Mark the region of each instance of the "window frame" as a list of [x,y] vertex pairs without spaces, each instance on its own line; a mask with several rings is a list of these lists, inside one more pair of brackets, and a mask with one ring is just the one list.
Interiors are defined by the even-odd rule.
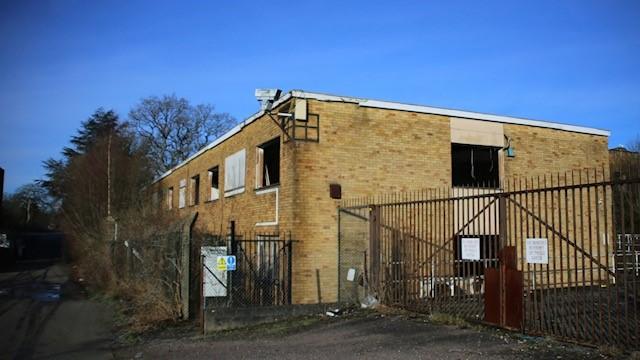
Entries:
[[[209,199],[205,202],[212,202],[220,199],[220,166],[216,165],[210,168],[209,168],[207,172],[208,176],[209,192]],[[217,187],[213,187],[213,177],[214,171],[215,169]],[[215,188],[215,193],[214,191]]]
[[[501,159],[500,152],[502,148],[495,146],[491,146],[460,143],[451,143],[451,181],[452,187],[459,188],[500,189],[501,169],[500,163]],[[475,169],[483,169],[486,173],[480,173],[481,180],[465,181],[468,177],[460,174],[470,170],[474,172],[473,177],[475,176]],[[461,149],[471,149],[469,159],[457,159],[455,154],[460,154]],[[489,152],[489,159],[475,158],[475,151],[479,151],[479,154]],[[457,167],[465,161],[470,161],[472,164],[470,169],[461,169]],[[493,170],[486,170],[483,166],[483,161],[490,161],[494,167]]]
[[199,204],[200,198],[200,176],[201,175],[197,174],[190,178],[189,201],[189,206],[194,206]]
[[181,179],[179,185],[179,195],[178,208],[181,209],[186,207],[186,203],[187,201],[186,196],[187,196],[186,192],[187,188],[187,184],[186,179]]
[[[279,186],[281,178],[281,148],[282,144],[280,135],[261,144],[256,147],[256,156],[255,189],[258,190]],[[265,179],[269,174],[268,168],[265,167],[265,148],[268,148],[272,146],[276,146],[277,143],[277,181],[272,183],[266,184]]]
[[173,209],[173,198],[174,188],[173,186],[169,186],[167,190],[166,201],[168,211]]
[[[224,179],[224,196],[227,197],[239,194],[244,192],[246,185],[246,149],[241,149],[225,158]],[[239,176],[239,181],[236,177],[235,183],[232,183],[232,176]],[[237,165],[233,163],[237,161]]]

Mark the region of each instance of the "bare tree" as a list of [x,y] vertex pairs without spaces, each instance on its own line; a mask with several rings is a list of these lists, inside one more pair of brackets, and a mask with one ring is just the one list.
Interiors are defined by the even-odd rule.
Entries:
[[626,146],[620,146],[610,150],[610,160],[611,174],[615,177],[623,177],[627,178],[640,176],[640,136],[638,136]]
[[229,130],[235,124],[235,119],[226,113],[216,113],[214,106],[207,104],[192,105],[184,98],[179,98],[174,95],[165,95],[161,97],[152,96],[143,99],[129,113],[130,122],[148,150],[148,156],[153,164],[156,175],[160,174],[172,168],[209,143]]
[[30,183],[20,187],[12,194],[5,199],[5,213],[1,221],[0,226],[6,226],[7,228],[29,230],[46,230],[51,224],[54,207],[52,199],[48,194],[46,189],[36,183]]

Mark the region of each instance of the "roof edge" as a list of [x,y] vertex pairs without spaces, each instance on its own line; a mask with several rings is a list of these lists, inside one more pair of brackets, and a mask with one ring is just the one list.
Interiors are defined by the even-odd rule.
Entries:
[[[293,98],[315,99],[321,101],[327,101],[353,103],[363,107],[413,112],[488,121],[555,129],[559,130],[610,137],[610,131],[601,129],[537,120],[467,111],[395,102],[375,100],[348,96],[342,96],[299,90],[291,90],[273,103],[272,109]],[[262,110],[255,113],[236,125],[230,130],[183,161],[169,170],[155,178],[152,183],[156,183],[171,174],[197,157],[221,143],[242,130],[246,126],[263,116],[267,112]]]
[[[202,154],[223,142],[242,130],[246,126],[263,116],[267,112],[264,110],[260,110],[236,125],[224,134],[199,150],[177,165],[155,178],[151,184],[154,184],[166,177]],[[292,92],[289,92],[281,97],[273,103],[272,108],[274,108],[289,100],[292,96]]]
[[580,133],[610,137],[610,131],[601,129],[580,126],[540,120],[536,120],[516,117],[496,115],[484,113],[417,105],[395,102],[375,100],[361,98],[341,96],[319,93],[300,91],[293,91],[293,96],[297,97],[322,101],[331,101],[357,103],[360,107],[365,107],[413,112],[448,116],[512,124],[547,128]]

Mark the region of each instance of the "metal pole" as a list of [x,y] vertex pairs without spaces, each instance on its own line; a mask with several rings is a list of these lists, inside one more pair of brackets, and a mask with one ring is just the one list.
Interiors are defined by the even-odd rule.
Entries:
[[287,285],[287,304],[291,305],[292,301],[292,245],[293,243],[291,239],[291,235],[289,233],[289,238],[287,256]]
[[[228,249],[229,255],[236,255],[237,249],[236,234],[235,221],[230,221],[230,245]],[[233,279],[233,271],[227,271],[228,285],[228,305],[233,305],[233,294],[234,290]]]

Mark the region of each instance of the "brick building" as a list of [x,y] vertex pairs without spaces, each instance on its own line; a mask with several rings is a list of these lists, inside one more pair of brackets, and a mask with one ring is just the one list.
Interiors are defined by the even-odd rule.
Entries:
[[296,240],[293,263],[292,295],[294,303],[316,302],[318,274],[323,301],[334,301],[337,293],[337,209],[340,196],[348,198],[419,189],[463,186],[481,182],[494,185],[514,176],[535,176],[566,170],[609,166],[608,131],[564,124],[503,116],[301,91],[292,91],[269,101],[263,109],[246,119],[226,134],[157,179],[155,184],[164,208],[182,216],[198,211],[196,227],[207,232],[225,234],[232,220],[239,231],[272,232],[290,231]]

